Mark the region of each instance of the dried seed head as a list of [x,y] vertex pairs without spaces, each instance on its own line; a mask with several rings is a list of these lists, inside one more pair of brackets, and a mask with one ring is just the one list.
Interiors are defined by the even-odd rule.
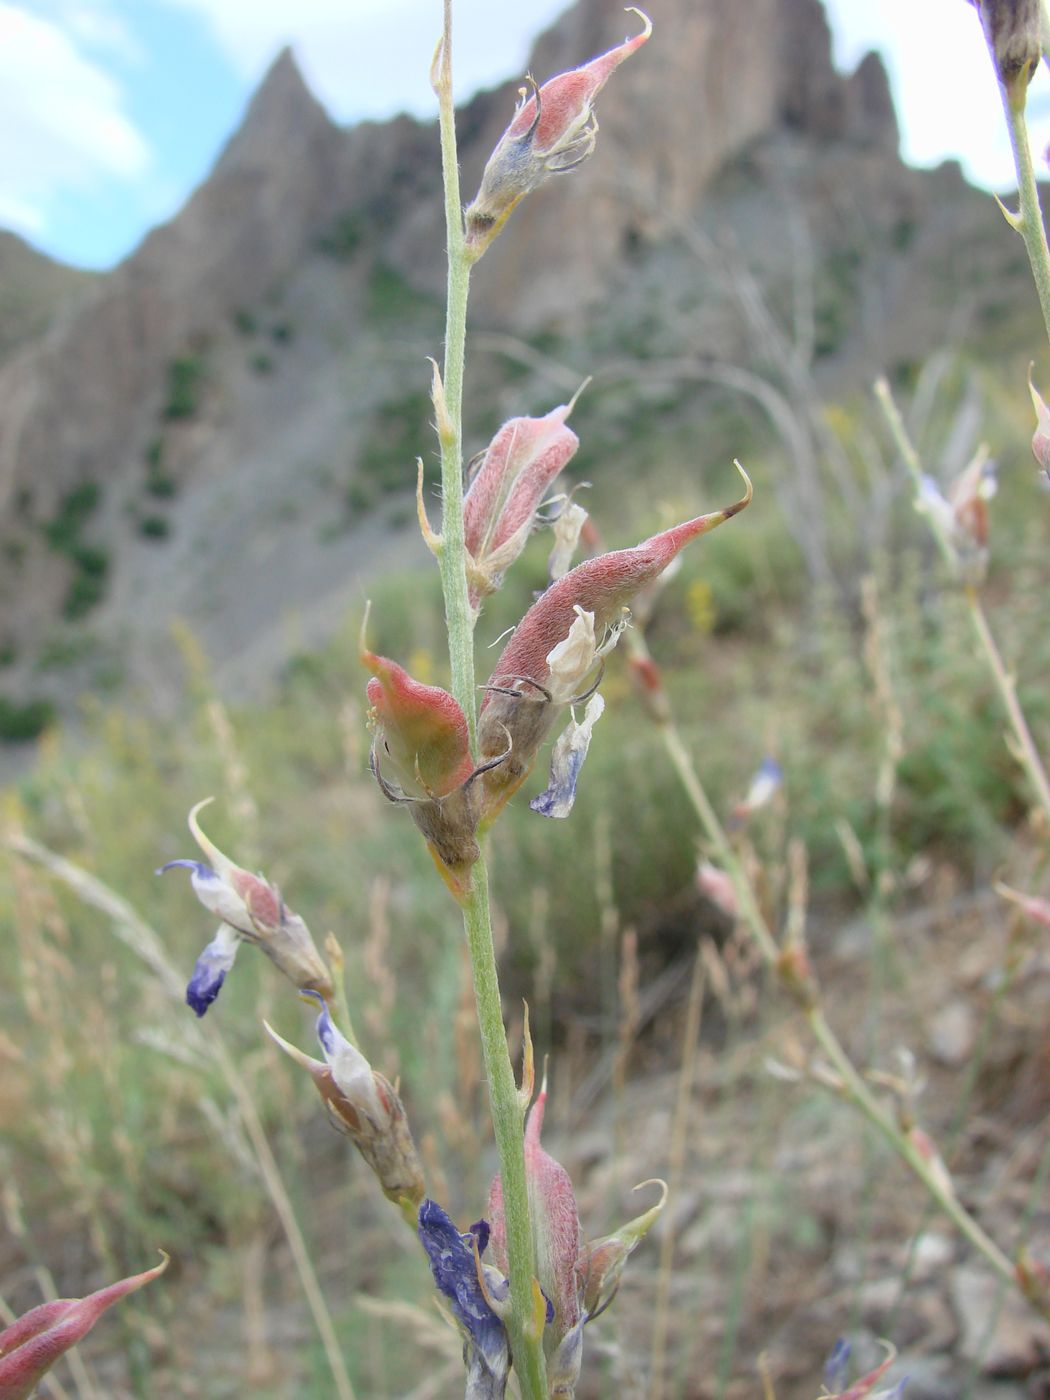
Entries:
[[414,1211],[424,1197],[423,1171],[401,1100],[389,1081],[372,1067],[358,1049],[337,1030],[324,1003],[317,1021],[317,1035],[326,1061],[313,1060],[281,1037],[265,1022],[267,1033],[294,1061],[309,1072],[334,1126],[350,1138],[376,1176],[385,1195],[394,1203]]

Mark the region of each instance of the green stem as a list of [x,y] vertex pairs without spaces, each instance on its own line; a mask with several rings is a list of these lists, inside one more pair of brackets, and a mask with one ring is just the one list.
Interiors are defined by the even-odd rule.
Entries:
[[710,842],[731,878],[743,916],[766,962],[772,966],[777,960],[777,947],[760,910],[750,882],[701,784],[694,765],[675,724],[671,722],[661,726],[662,737],[673,766]]
[[531,1400],[546,1400],[547,1392],[541,1328],[537,1330],[533,1302],[534,1259],[523,1150],[523,1115],[507,1047],[492,937],[487,870],[483,856],[473,867],[473,887],[463,903],[463,915],[473,971],[476,1006],[500,1168],[512,1306],[509,1326],[513,1359],[524,1396]]
[[[1019,758],[1046,816],[1050,819],[1050,783],[1016,694],[1016,685],[1013,677],[1007,670],[989,625],[982,601],[975,587],[967,585],[965,595],[973,626],[986,658],[1017,743]],[[906,468],[918,488],[923,476],[921,463],[886,380],[881,379],[874,385],[874,391]],[[943,554],[953,571],[957,566],[956,552],[940,523],[932,514],[926,513],[926,519]]]
[[1025,114],[1026,80],[1019,79],[1010,87],[1000,84],[1004,109],[1018,182],[1019,209],[1017,215],[1008,214],[1008,220],[1024,240],[1048,336],[1050,339],[1050,256],[1033,164]]
[[446,323],[442,402],[438,406],[438,430],[441,452],[443,518],[439,557],[448,631],[453,692],[467,716],[472,747],[476,732],[476,702],[473,636],[475,618],[468,595],[463,522],[462,415],[467,306],[469,291],[470,263],[465,255],[451,69],[451,0],[445,0],[445,30],[434,83],[439,100],[448,266]]
[[819,1008],[810,1008],[805,1015],[811,1031],[832,1064],[841,1082],[843,1093],[880,1133],[917,1176],[940,1209],[1000,1276],[1013,1287],[1017,1288],[1017,1279],[1012,1263],[961,1204],[940,1178],[939,1173],[922,1155],[887,1113],[881,1108],[870,1089],[856,1069]]
[[987,660],[1016,739],[1022,764],[1036,792],[1044,813],[1050,819],[1050,783],[1016,694],[1016,679],[1007,671],[992,632],[980,597],[975,588],[967,587],[966,596],[972,623]]
[[[507,1045],[492,935],[487,867],[483,856],[473,865],[471,890],[462,902],[495,1138],[500,1164],[511,1304],[508,1322],[513,1360],[524,1400],[548,1400],[541,1323],[537,1326],[534,1305],[535,1262],[524,1161],[523,1116]],[[462,451],[462,405],[467,307],[470,267],[464,249],[451,69],[451,0],[444,0],[444,35],[434,80],[439,102],[448,258],[448,286],[443,391],[436,403],[442,465],[443,520],[439,557],[449,641],[452,689],[467,718],[472,746],[475,742],[477,717],[473,639],[475,616],[468,596],[463,521]]]

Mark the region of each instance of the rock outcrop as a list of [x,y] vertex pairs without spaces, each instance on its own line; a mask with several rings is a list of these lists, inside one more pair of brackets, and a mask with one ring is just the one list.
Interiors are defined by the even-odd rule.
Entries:
[[[144,462],[151,463],[148,487],[172,493],[202,533],[209,513],[242,522],[240,543],[228,536],[229,558],[257,558],[246,518],[264,502],[257,482],[270,481],[269,512],[308,515],[301,475],[343,481],[362,459],[377,410],[396,449],[402,407],[377,380],[380,353],[398,354],[399,325],[388,303],[436,304],[444,289],[444,234],[435,127],[405,117],[341,130],[308,91],[289,51],[278,57],[209,177],[173,220],[153,231],[123,264],[88,287],[80,307],[0,364],[0,648],[29,659],[45,629],[69,607],[71,549],[55,552],[69,503],[85,487],[106,502],[91,528],[113,537],[107,588],[112,631],[118,631],[160,575],[166,616],[180,610],[206,630],[217,616],[214,598],[231,593],[216,559],[207,598],[183,582],[201,552],[168,544],[168,573],[126,544],[129,518],[146,534],[169,526],[143,518]],[[713,283],[696,261],[681,257],[682,231],[705,215],[717,185],[741,161],[752,173],[722,193],[748,258],[762,241],[747,221],[766,230],[787,187],[796,181],[822,230],[860,217],[867,243],[921,240],[924,177],[905,170],[896,157],[897,129],[884,71],[874,56],[845,78],[832,67],[829,31],[820,0],[651,0],[654,36],[599,98],[601,132],[595,156],[570,178],[555,178],[521,205],[475,275],[471,315],[476,326],[579,340],[601,322],[599,341],[624,355],[613,309],[640,322],[647,313],[670,326],[680,304],[700,308]],[[581,0],[538,40],[530,67],[540,81],[616,44],[637,21],[615,0]],[[471,198],[489,153],[513,114],[519,78],[466,104],[459,123],[463,199]],[[256,612],[239,620],[240,632],[265,626],[262,611],[318,595],[311,567],[339,570],[317,550],[303,523],[290,568],[290,525],[280,542],[285,591],[269,599],[274,569],[260,570]],[[283,298],[296,318],[295,342],[271,379],[273,350],[237,341],[235,333]],[[195,375],[210,356],[213,363],[204,407],[172,404],[173,374]],[[705,320],[691,311],[690,349],[703,325],[727,354],[731,308]],[[423,353],[412,346],[412,394],[425,393]],[[848,287],[833,312],[835,336],[848,333]],[[885,298],[865,316],[869,327],[892,319],[893,303]],[[230,653],[232,624],[217,625],[214,648]],[[777,260],[784,264],[788,239],[765,239]],[[879,202],[870,219],[856,212],[873,191]],[[78,567],[104,567],[81,550]]]

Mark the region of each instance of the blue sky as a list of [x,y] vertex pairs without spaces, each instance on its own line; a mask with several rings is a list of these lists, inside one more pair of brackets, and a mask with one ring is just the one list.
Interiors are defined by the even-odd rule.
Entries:
[[[408,110],[424,116],[433,108],[426,77],[439,22],[440,0],[0,0],[0,227],[12,228],[52,255],[83,266],[109,267],[132,249],[150,226],[172,215],[207,172],[267,66],[284,42],[292,42],[307,80],[338,121]],[[1007,188],[1011,170],[995,88],[974,11],[959,0],[827,0],[838,63],[848,69],[872,46],[881,50],[889,68],[902,121],[904,154],[915,163],[930,164],[950,156],[962,158],[972,180],[990,187]],[[514,4],[457,0],[457,75],[462,95],[522,71],[532,37],[566,7],[566,0],[521,0]],[[1050,83],[1041,75],[1030,106],[1037,157],[1050,138]]]

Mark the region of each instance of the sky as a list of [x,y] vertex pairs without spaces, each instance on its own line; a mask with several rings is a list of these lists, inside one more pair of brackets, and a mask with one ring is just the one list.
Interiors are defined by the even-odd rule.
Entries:
[[[427,75],[440,20],[441,0],[0,0],[0,227],[14,230],[49,255],[80,266],[106,269],[127,255],[151,226],[172,216],[209,170],[270,62],[285,43],[292,43],[307,82],[338,122],[388,116],[402,110],[429,117],[434,110]],[[1011,187],[1012,167],[995,83],[975,12],[964,0],[826,0],[837,65],[848,72],[871,47],[884,56],[897,103],[905,159],[921,166],[959,158],[972,182],[997,191]],[[532,38],[566,8],[567,0],[456,0],[456,82],[461,97],[524,71]],[[1046,169],[1040,154],[1050,140],[1050,77],[1041,71],[1028,106],[1038,170]],[[610,47],[624,35],[610,33]]]

